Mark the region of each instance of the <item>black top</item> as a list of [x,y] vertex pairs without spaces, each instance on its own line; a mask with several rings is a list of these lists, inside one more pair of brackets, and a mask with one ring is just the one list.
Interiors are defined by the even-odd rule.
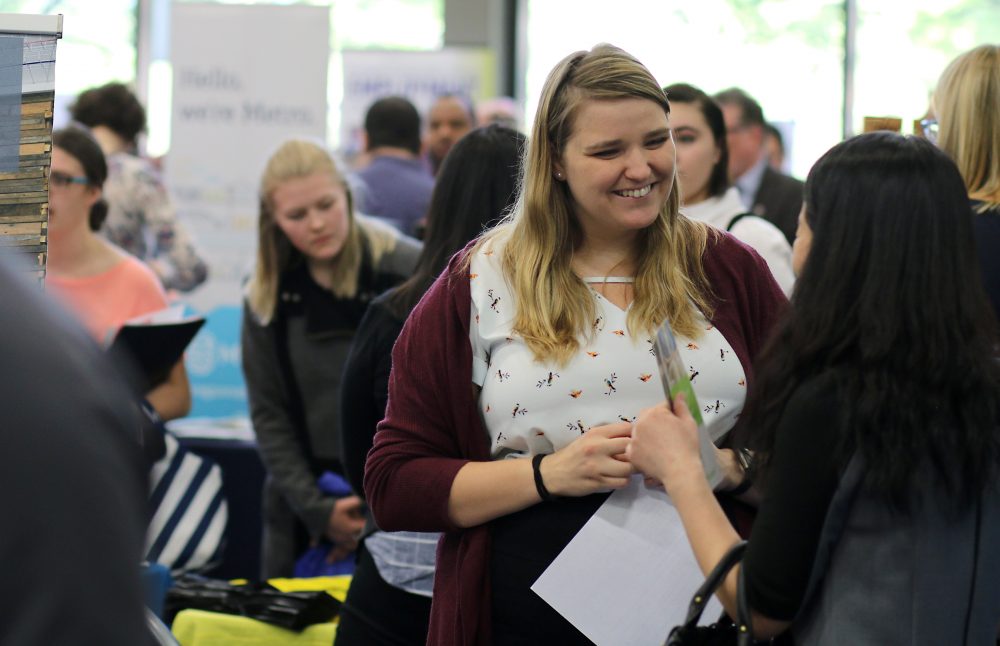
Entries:
[[755,611],[777,620],[792,620],[804,597],[827,511],[846,464],[835,460],[845,418],[844,407],[837,393],[833,372],[806,381],[796,389],[786,406],[778,427],[775,446],[766,485],[766,498],[759,508],[743,563],[749,604]]
[[394,315],[386,303],[394,290],[389,290],[373,300],[359,323],[344,369],[341,390],[341,461],[346,476],[355,492],[364,496],[363,480],[366,457],[372,446],[376,425],[384,418],[388,396],[388,382],[391,365],[391,350],[406,320]]
[[[974,231],[982,272],[984,286],[993,306],[998,321],[1000,321],[1000,206],[996,206],[982,213],[976,213],[974,219]],[[983,202],[976,200],[972,200],[972,207],[974,211],[982,206]]]
[[27,270],[16,275],[5,262],[0,262],[0,384],[0,506],[4,511],[3,529],[0,533],[0,559],[4,574],[0,597],[0,644],[80,644],[131,645],[148,643],[139,570],[145,532],[146,473],[138,451],[139,418],[134,396],[84,330],[72,322],[73,318],[43,299],[37,287],[26,286]]

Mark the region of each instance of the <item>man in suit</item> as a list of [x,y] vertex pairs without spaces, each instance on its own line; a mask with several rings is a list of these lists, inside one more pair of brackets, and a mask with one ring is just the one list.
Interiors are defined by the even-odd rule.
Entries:
[[769,166],[764,142],[766,122],[760,105],[740,88],[731,88],[718,93],[714,97],[723,111],[727,132],[727,142],[729,150],[729,172],[731,180],[738,189],[744,206],[757,215],[771,222],[783,232],[790,243],[794,241],[798,215],[801,209],[803,197],[803,182],[773,169]]

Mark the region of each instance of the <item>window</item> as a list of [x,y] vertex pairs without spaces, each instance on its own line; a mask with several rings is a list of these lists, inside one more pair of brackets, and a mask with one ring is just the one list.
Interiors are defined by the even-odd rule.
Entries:
[[794,174],[803,176],[814,159],[840,137],[842,105],[842,53],[843,26],[839,1],[816,0],[756,2],[752,0],[705,0],[695,3],[672,0],[621,0],[612,4],[602,0],[528,0],[528,21],[526,94],[528,115],[533,115],[544,77],[556,62],[571,51],[588,48],[603,41],[623,48],[644,63],[663,86],[678,82],[692,83],[710,94],[731,86],[740,86],[760,102],[768,120],[792,123],[792,137],[786,145]]
[[[767,119],[791,125],[790,160],[792,173],[803,178],[815,160],[842,137],[844,105],[844,40],[846,17],[842,0],[703,0],[699,3],[666,0],[523,0],[527,23],[525,91],[527,114],[532,116],[545,75],[557,61],[570,52],[606,41],[624,48],[649,67],[660,83],[689,82],[710,94],[735,84],[760,101]],[[922,117],[939,74],[954,56],[983,42],[1000,42],[1000,17],[995,0],[855,0],[858,12],[852,129],[860,133],[863,116],[901,116],[904,132],[911,132],[913,120]]]
[[130,82],[135,78],[136,54],[134,41],[136,0],[102,0],[98,9],[94,0],[0,0],[0,13],[40,14],[45,15],[63,14],[63,37],[58,41],[56,63],[56,84],[57,104],[60,97],[73,97],[83,89],[115,80]]
[[1000,42],[1000,8],[994,0],[907,0],[903,2],[880,2],[858,0],[859,11],[855,86],[854,131],[861,132],[863,116],[901,116],[903,133],[912,133],[913,122],[923,117],[928,108],[931,95],[940,75],[949,62],[958,55],[980,44]]

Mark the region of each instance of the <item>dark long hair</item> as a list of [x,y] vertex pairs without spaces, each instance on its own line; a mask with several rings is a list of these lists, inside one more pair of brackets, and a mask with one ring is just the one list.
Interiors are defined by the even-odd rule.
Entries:
[[741,430],[753,429],[750,445],[760,451],[766,477],[767,457],[775,442],[775,430],[788,400],[801,381],[832,370],[847,414],[839,459],[858,449],[868,465],[866,485],[904,509],[918,479],[936,478],[956,500],[969,501],[994,477],[999,457],[1000,382],[993,317],[982,286],[973,237],[973,218],[962,179],[952,160],[926,140],[887,133],[869,133],[833,146],[813,167],[806,182],[806,220],[813,232],[811,251],[796,284],[790,310],[777,327],[756,367],[757,381],[747,403]]
[[470,132],[460,139],[449,152],[438,174],[428,212],[428,225],[423,248],[412,276],[395,290],[388,303],[392,312],[401,318],[405,317],[445,266],[452,255],[505,214],[515,200],[520,179],[521,158],[526,139],[520,132],[498,125],[490,125]]
[[[76,127],[68,127],[52,132],[52,145],[61,149],[80,162],[88,181],[89,185],[102,189],[108,174],[108,169],[105,157],[98,143],[88,132]],[[92,231],[98,231],[104,223],[108,213],[108,204],[102,196],[91,208],[89,215],[89,226]]]
[[664,88],[669,103],[694,104],[702,114],[708,125],[715,144],[720,151],[720,155],[711,172],[708,185],[708,190],[711,197],[721,196],[730,186],[728,175],[728,163],[729,157],[724,116],[721,109],[714,99],[698,88],[692,85],[684,83],[675,83]]

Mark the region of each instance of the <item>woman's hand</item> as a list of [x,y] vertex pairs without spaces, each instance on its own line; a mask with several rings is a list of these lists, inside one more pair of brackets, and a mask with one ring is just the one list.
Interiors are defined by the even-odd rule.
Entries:
[[632,426],[626,422],[594,427],[568,445],[545,458],[540,465],[543,482],[550,493],[556,496],[582,496],[601,491],[622,488],[628,484],[630,477],[635,471],[624,456],[629,440]]
[[145,398],[159,415],[163,421],[168,421],[186,416],[191,410],[191,396],[190,387],[184,362],[182,358],[172,368],[166,380],[145,394]]
[[633,427],[631,439],[627,444],[626,457],[634,468],[649,478],[653,478],[663,483],[668,492],[680,484],[693,478],[704,478],[700,454],[697,425],[687,407],[684,396],[680,394],[674,399],[674,412],[664,403],[642,411]]
[[334,548],[328,556],[328,562],[333,562],[329,559],[336,560],[355,550],[365,526],[365,518],[362,509],[362,500],[357,496],[347,496],[336,500],[330,516],[325,534],[328,539],[334,543]]

